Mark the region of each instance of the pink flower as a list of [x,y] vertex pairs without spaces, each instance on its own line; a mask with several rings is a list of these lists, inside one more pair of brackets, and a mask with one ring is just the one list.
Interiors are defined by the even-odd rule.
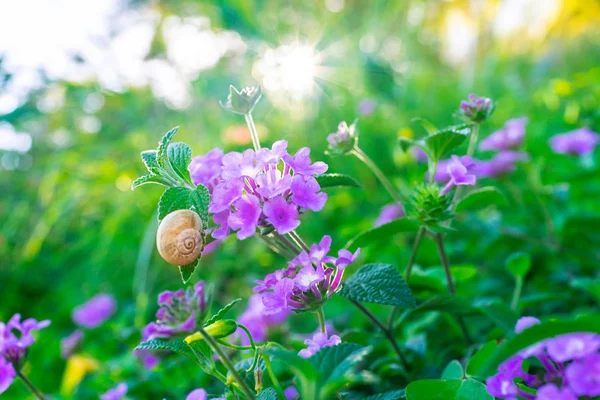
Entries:
[[335,335],[328,337],[326,333],[318,332],[310,339],[306,339],[305,343],[308,347],[299,351],[299,356],[303,358],[308,358],[324,347],[334,346],[341,343],[341,339],[339,336]]
[[87,302],[75,308],[72,313],[72,320],[78,325],[85,328],[94,328],[99,326],[109,319],[116,311],[117,304],[113,296],[109,294],[99,294],[91,299]]
[[553,151],[559,154],[579,155],[580,156],[592,153],[597,145],[600,141],[600,135],[592,131],[591,129],[585,127],[570,132],[553,136],[550,140],[550,145]]

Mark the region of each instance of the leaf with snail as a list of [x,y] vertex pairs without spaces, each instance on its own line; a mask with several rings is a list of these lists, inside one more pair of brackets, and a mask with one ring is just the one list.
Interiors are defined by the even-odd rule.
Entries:
[[179,269],[183,283],[187,283],[190,279],[198,264],[199,260],[199,258],[192,263],[184,266],[179,266]]
[[158,219],[161,220],[165,218],[170,213],[177,210],[187,209],[195,211],[200,217],[205,228],[208,224],[208,208],[210,201],[210,195],[207,188],[201,184],[195,189],[191,189],[184,187],[173,187],[166,189],[159,201],[158,210]]
[[176,126],[164,135],[159,143],[157,154],[157,161],[159,166],[163,168],[167,167],[168,159],[167,150],[171,141],[173,137],[177,132],[180,126]]

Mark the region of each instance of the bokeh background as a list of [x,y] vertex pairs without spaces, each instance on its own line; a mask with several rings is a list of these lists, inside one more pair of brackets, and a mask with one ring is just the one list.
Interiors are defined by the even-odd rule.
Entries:
[[[599,259],[600,187],[596,155],[580,159],[553,155],[547,143],[549,136],[584,126],[600,131],[600,2],[596,0],[418,0],[392,1],[322,0],[306,2],[253,0],[225,1],[21,0],[0,4],[0,321],[5,321],[14,313],[53,321],[32,349],[26,371],[44,392],[59,394],[66,363],[59,356],[58,341],[76,328],[70,317],[73,308],[100,292],[116,296],[119,311],[106,325],[86,333],[83,354],[101,364],[74,389],[75,398],[93,398],[122,380],[130,383],[132,398],[179,398],[195,387],[207,387],[209,380],[189,363],[166,362],[158,371],[143,371],[131,351],[140,338],[139,329],[151,320],[158,292],[181,286],[179,273],[160,259],[155,251],[156,205],[163,188],[149,185],[132,192],[129,185],[144,171],[138,152],[154,148],[164,132],[180,124],[177,140],[189,143],[197,156],[215,147],[237,150],[251,146],[243,118],[223,110],[218,103],[228,95],[228,86],[263,85],[265,96],[253,114],[264,145],[287,138],[291,149],[309,145],[314,158],[328,162],[331,171],[353,175],[366,189],[332,189],[325,211],[305,216],[299,231],[310,242],[330,233],[337,249],[358,233],[371,227],[381,207],[391,201],[372,175],[353,157],[332,158],[325,155],[326,137],[341,121],[359,119],[360,145],[401,188],[423,179],[424,169],[395,145],[397,136],[413,137],[424,132],[412,119],[421,116],[440,126],[458,122],[454,115],[460,100],[473,91],[498,102],[497,112],[481,132],[485,136],[503,125],[508,118],[529,117],[525,147],[535,162],[496,184],[511,198],[511,206],[501,215],[494,211],[460,220],[461,233],[449,236],[451,261],[478,265],[477,292],[492,293],[512,283],[508,274],[494,274],[513,250],[531,251],[538,274],[524,290],[536,312],[570,313],[578,307],[592,307],[600,286],[594,279]],[[284,263],[257,240],[235,241],[232,237],[204,259],[193,280],[203,279],[215,285],[218,304],[251,294],[251,282]],[[364,251],[360,261],[379,261],[404,266],[410,251],[411,235],[398,235],[393,241]],[[342,301],[332,303],[327,313],[340,330],[367,324]],[[437,265],[433,243],[425,243],[417,261],[421,266]],[[298,333],[312,332],[313,325],[297,315],[286,328]],[[23,399],[28,395],[17,382],[2,398]],[[539,287],[556,296],[535,297]]]

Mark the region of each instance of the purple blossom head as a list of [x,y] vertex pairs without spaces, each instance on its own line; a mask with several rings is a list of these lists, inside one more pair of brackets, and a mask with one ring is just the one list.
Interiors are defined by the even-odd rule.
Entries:
[[460,106],[460,112],[465,119],[473,122],[480,123],[484,121],[490,117],[494,110],[494,105],[491,99],[483,97],[480,97],[475,94],[470,94],[467,101],[461,101]]
[[14,364],[19,364],[24,357],[27,349],[36,341],[32,334],[35,331],[45,328],[50,325],[50,320],[45,320],[39,322],[32,318],[21,321],[21,314],[16,314],[5,324],[0,321],[0,359],[4,358],[8,361]]
[[294,400],[298,399],[300,395],[299,394],[298,390],[293,386],[290,386],[284,390],[284,394],[287,400]]
[[600,348],[600,335],[589,333],[573,333],[559,336],[555,338],[548,340],[546,346],[546,350],[549,357],[556,362],[562,363],[573,360],[579,360],[585,358],[590,355],[596,354]]
[[307,348],[302,350],[298,353],[300,357],[304,358],[308,358],[324,347],[334,346],[341,343],[341,338],[336,335],[332,335],[328,337],[327,333],[319,332],[314,334],[312,338],[305,341]]
[[86,328],[93,328],[97,327],[106,321],[115,313],[117,305],[113,296],[109,294],[99,294],[91,299],[87,302],[75,308],[72,313],[72,318],[75,323],[81,327]]
[[368,116],[372,114],[375,110],[377,106],[377,102],[373,99],[369,98],[363,98],[365,99],[361,99],[358,105],[357,109],[358,113],[362,116]]
[[16,372],[11,362],[5,359],[4,357],[0,356],[0,394],[4,393],[10,386],[14,380],[16,375]]
[[374,223],[375,227],[377,227],[395,220],[405,217],[406,213],[403,205],[399,203],[393,203],[387,205],[382,208],[379,215]]
[[207,400],[208,398],[207,392],[203,389],[196,389],[194,390],[188,394],[185,400]]
[[124,383],[120,383],[114,388],[101,395],[100,398],[102,400],[120,400],[124,398],[126,396],[128,389],[127,385]]
[[192,180],[195,185],[201,184],[207,187],[211,193],[215,187],[221,180],[223,149],[215,148],[203,156],[198,156],[193,158],[189,166],[189,169]]
[[446,167],[446,171],[449,177],[449,181],[439,194],[444,195],[450,191],[454,186],[460,185],[473,186],[476,182],[476,176],[473,171],[475,168],[475,164],[469,155],[460,157],[453,155]]
[[80,330],[75,330],[73,333],[63,338],[60,342],[61,353],[61,358],[68,359],[80,346],[82,342],[83,338],[83,332]]
[[237,238],[241,240],[253,236],[258,228],[272,228],[283,234],[294,230],[299,224],[298,216],[305,210],[319,211],[323,208],[328,196],[321,192],[321,188],[314,176],[324,173],[328,166],[322,162],[311,163],[309,148],[301,148],[292,157],[287,151],[287,141],[281,140],[273,144],[272,148],[262,148],[256,151],[249,149],[242,153],[234,152],[225,154],[222,158],[222,168],[219,182],[214,188],[209,209],[218,228],[213,231],[212,236],[218,239],[224,239],[232,230],[237,232]]
[[331,241],[330,236],[324,236],[319,244],[313,244],[308,252],[304,251],[290,261],[288,267],[267,275],[263,281],[256,281],[255,292],[261,294],[266,315],[281,313],[285,311],[293,311],[298,312],[315,310],[320,307],[335,293],[341,288],[341,282],[345,268],[354,262],[360,253],[359,249],[354,254],[344,249],[340,250],[337,257],[329,256]]
[[483,151],[505,151],[514,149],[522,144],[525,133],[525,126],[527,125],[528,119],[524,117],[520,118],[512,119],[506,122],[503,128],[493,133],[482,141],[479,146],[479,149]]
[[553,384],[549,383],[539,388],[536,394],[536,400],[577,400],[577,396],[572,393],[569,388],[564,388],[560,389]]
[[328,152],[334,155],[341,155],[346,154],[353,150],[357,143],[358,139],[358,133],[356,129],[356,122],[348,126],[346,122],[344,121],[339,124],[336,132],[329,134],[327,138],[328,144]]
[[[287,309],[277,313],[266,313],[261,294],[255,294],[249,298],[248,306],[238,319],[239,323],[247,327],[256,341],[263,341],[267,339],[269,328],[277,326],[285,322],[291,311]],[[249,341],[245,333],[240,329],[237,336],[241,337],[242,344],[249,345]]]
[[549,142],[552,149],[555,153],[572,155],[577,156],[582,156],[592,153],[597,145],[600,141],[600,135],[592,131],[591,129],[584,127],[570,132],[553,136]]
[[517,322],[515,326],[515,333],[519,334],[520,333],[526,329],[530,327],[535,325],[540,324],[540,320],[534,317],[529,316],[525,316],[520,318]]
[[498,152],[490,161],[476,161],[475,172],[478,177],[483,178],[496,178],[513,172],[516,168],[516,162],[525,162],[529,160],[529,156],[526,152],[506,151]]
[[587,357],[584,359],[572,362],[566,369],[566,378],[570,388],[577,396],[586,396],[593,398],[600,395],[600,354],[596,353]]

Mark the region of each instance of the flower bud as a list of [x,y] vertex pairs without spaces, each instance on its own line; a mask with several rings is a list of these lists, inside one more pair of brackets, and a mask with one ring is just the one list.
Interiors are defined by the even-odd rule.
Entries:
[[253,87],[247,87],[239,91],[234,87],[230,85],[230,92],[226,102],[220,105],[225,109],[238,114],[250,114],[262,96],[262,90],[260,85]]
[[344,120],[338,126],[337,132],[328,134],[327,140],[329,145],[328,148],[329,153],[333,155],[343,155],[348,153],[354,149],[358,139],[358,133],[356,129],[356,122],[348,126]]
[[437,185],[426,185],[416,188],[411,198],[410,209],[409,215],[414,218],[422,224],[428,226],[434,226],[451,218],[453,214],[450,210],[450,205],[452,201],[451,196],[440,195],[440,190]]
[[[221,320],[217,321],[210,325],[204,328],[207,333],[213,337],[218,339],[228,337],[236,331],[238,327],[237,323],[234,320],[228,319],[226,320]],[[197,332],[185,338],[184,341],[188,344],[203,340],[202,335],[198,332]]]
[[459,113],[463,116],[464,119],[477,123],[481,123],[488,119],[493,114],[495,107],[495,105],[490,98],[480,97],[474,94],[470,94],[467,101],[461,101]]

